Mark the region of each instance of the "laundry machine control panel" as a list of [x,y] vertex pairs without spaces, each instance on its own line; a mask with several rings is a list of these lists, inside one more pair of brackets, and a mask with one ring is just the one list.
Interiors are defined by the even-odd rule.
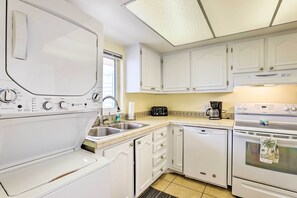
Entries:
[[0,115],[2,118],[4,113],[6,116],[18,114],[30,114],[34,113],[38,114],[59,113],[75,112],[80,111],[80,112],[89,111],[98,111],[101,106],[102,100],[102,88],[97,87],[92,89],[91,91],[83,96],[66,96],[68,97],[60,96],[48,96],[34,95],[30,93],[25,91],[21,88],[17,87],[11,83],[12,86],[0,87]]

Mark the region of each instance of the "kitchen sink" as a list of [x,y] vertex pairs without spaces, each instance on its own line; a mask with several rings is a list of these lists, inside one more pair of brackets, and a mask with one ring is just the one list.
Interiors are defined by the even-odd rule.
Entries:
[[123,130],[115,128],[105,127],[92,127],[87,136],[88,137],[92,139],[100,139],[107,136],[121,133],[122,131],[123,133]]
[[118,129],[125,130],[129,130],[141,128],[149,125],[145,124],[139,123],[123,122],[120,122],[122,123],[115,123],[108,126],[108,127]]

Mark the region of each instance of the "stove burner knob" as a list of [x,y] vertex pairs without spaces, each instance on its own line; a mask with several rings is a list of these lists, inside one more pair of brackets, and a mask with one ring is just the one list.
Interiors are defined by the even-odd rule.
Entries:
[[4,103],[10,103],[16,100],[17,96],[16,92],[14,90],[8,89],[4,89],[0,91],[0,101]]
[[297,111],[297,109],[294,105],[293,107],[291,107],[292,112],[293,111]]
[[59,103],[59,107],[62,109],[67,109],[68,106],[66,102],[64,101],[60,101]]
[[284,109],[285,111],[289,111],[291,109],[289,107],[285,106]]
[[43,103],[43,108],[46,110],[51,110],[53,108],[53,104],[51,102],[47,101]]
[[100,96],[99,93],[95,93],[92,95],[92,99],[94,102],[98,102],[100,100]]

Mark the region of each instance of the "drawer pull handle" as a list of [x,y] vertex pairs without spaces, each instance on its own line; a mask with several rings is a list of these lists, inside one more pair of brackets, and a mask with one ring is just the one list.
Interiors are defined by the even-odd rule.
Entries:
[[141,144],[141,141],[138,141],[138,144]]
[[200,174],[205,175],[207,174],[203,172],[199,172],[201,173]]
[[164,169],[163,168],[159,169],[163,172]]
[[130,147],[133,147],[133,143],[130,143]]

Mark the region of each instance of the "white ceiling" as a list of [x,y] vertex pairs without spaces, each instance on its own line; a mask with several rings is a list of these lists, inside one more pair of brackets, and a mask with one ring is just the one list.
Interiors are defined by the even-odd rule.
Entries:
[[[263,28],[256,30],[237,34],[233,34],[229,36],[222,36],[228,34],[223,28],[228,26],[232,27],[232,26],[236,27],[230,31],[236,32],[240,32],[240,28],[242,28],[241,23],[238,17],[232,19],[236,22],[232,21],[229,24],[215,23],[220,16],[214,13],[213,18],[209,18],[210,22],[213,21],[215,30],[215,27],[222,37],[180,46],[176,47],[173,46],[135,16],[122,5],[128,1],[126,0],[66,0],[78,7],[91,16],[102,22],[104,26],[104,34],[107,39],[124,46],[128,46],[137,43],[142,43],[161,53],[165,53],[177,50],[185,49],[203,45],[227,41],[247,37],[292,29],[297,28],[297,22],[293,22],[297,17],[297,0],[283,0],[278,14],[274,23],[276,26],[268,28]],[[244,14],[242,15],[243,19],[248,22],[248,16],[250,16],[252,20],[259,20],[259,23],[266,23],[267,19],[272,14],[267,12],[274,6],[275,0],[271,1],[272,6],[265,6],[261,8],[262,13],[253,16],[252,7],[244,6],[248,9],[243,12],[234,12],[234,16]],[[225,6],[226,10],[222,10],[222,13],[228,14],[231,10],[227,10],[234,5]],[[201,2],[206,2],[209,0],[204,0]],[[255,28],[251,25],[250,29]],[[235,4],[233,9],[237,7]],[[278,24],[286,23],[282,25],[278,25]],[[205,9],[207,12],[207,5]],[[236,23],[237,26],[232,25]]]

